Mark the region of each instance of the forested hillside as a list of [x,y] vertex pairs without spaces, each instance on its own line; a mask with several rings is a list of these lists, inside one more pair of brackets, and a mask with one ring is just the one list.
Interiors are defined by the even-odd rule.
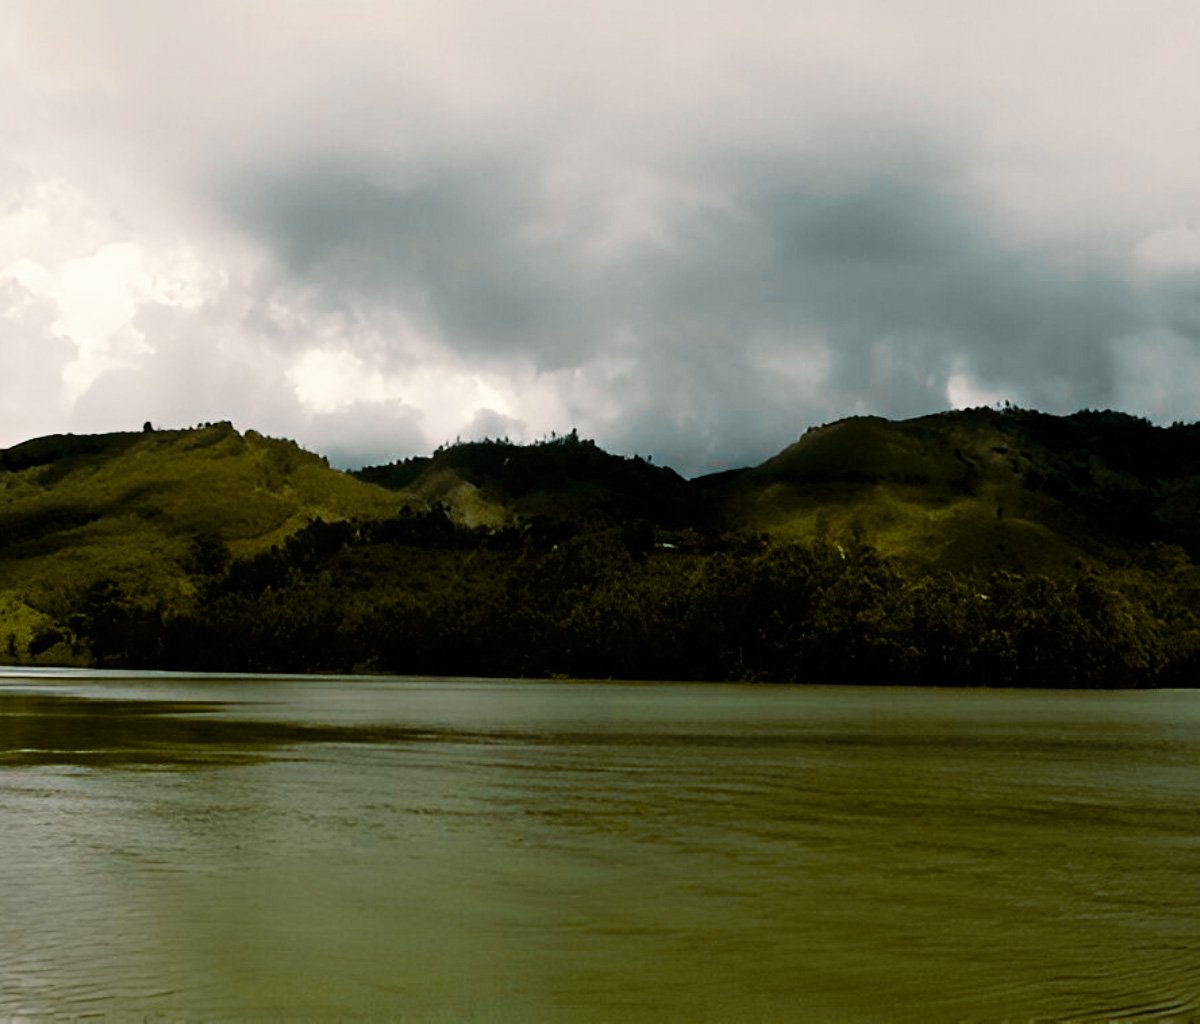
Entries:
[[573,433],[534,445],[475,441],[347,476],[294,445],[221,424],[188,430],[38,439],[0,453],[0,656],[11,662],[244,671],[313,671],[792,681],[1075,686],[1192,685],[1200,665],[1200,528],[1200,427],[1160,427],[1111,411],[1056,417],[1020,409],[977,409],[899,422],[863,417],[817,427],[759,466],[689,481],[642,458],[611,455]]

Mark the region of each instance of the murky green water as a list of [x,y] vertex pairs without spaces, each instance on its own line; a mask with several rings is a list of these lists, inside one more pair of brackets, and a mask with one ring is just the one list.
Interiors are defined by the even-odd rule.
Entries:
[[1088,694],[397,680],[243,680],[8,675],[0,678],[0,1019],[45,1016],[174,1019],[370,1018],[421,1021],[856,1021],[1190,1019],[1200,1010],[1200,692]]

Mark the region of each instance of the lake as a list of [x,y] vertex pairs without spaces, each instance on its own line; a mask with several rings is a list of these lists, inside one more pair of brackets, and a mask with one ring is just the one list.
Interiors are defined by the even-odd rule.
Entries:
[[717,1021],[1186,1020],[1200,1014],[1200,691],[1048,692],[410,679],[184,677],[0,671],[0,1018],[373,1019],[421,1021]]

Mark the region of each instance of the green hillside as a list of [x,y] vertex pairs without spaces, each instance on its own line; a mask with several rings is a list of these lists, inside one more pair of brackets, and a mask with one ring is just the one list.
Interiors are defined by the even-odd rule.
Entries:
[[35,633],[67,618],[87,588],[100,581],[111,581],[138,600],[180,607],[194,596],[193,569],[205,546],[233,558],[247,557],[278,543],[314,519],[378,518],[394,515],[403,504],[422,506],[417,496],[384,492],[329,468],[325,460],[287,441],[268,438],[251,431],[241,435],[226,422],[194,429],[82,436],[59,435],[35,439],[0,453],[0,639],[13,634],[18,650],[27,651]]
[[1200,427],[1179,425],[1159,429],[1137,418],[1109,412],[1057,417],[1020,409],[977,409],[894,422],[875,417],[851,418],[811,430],[791,446],[757,467],[694,482],[723,510],[728,521],[794,541],[866,539],[882,553],[949,570],[988,567],[1052,573],[1080,561],[1096,567],[1123,561],[1152,542],[1176,544],[1200,555]]
[[499,526],[505,523],[526,522],[539,518],[592,524],[619,525],[639,518],[668,529],[695,526],[707,520],[708,507],[682,477],[669,468],[657,467],[639,457],[625,458],[611,454],[573,432],[532,446],[501,441],[466,442],[440,450],[431,457],[412,458],[387,466],[366,468],[354,474],[360,479],[391,488],[409,489],[433,501],[442,501],[455,509],[461,522]]
[[1008,408],[970,410],[900,421],[861,416],[817,427],[760,465],[688,481],[643,459],[612,455],[574,433],[532,445],[475,441],[347,475],[294,444],[219,424],[183,430],[39,438],[0,452],[0,661],[233,671],[304,671],[1072,686],[1195,685],[1200,664],[1200,426],[1161,427],[1116,412],[1081,412],[1067,418]]

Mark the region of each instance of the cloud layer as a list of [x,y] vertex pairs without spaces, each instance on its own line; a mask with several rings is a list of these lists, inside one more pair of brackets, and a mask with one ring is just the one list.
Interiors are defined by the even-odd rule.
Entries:
[[693,473],[761,460],[816,422],[863,411],[899,417],[1002,398],[1055,411],[1111,405],[1162,420],[1195,419],[1200,370],[1200,194],[1193,103],[1200,84],[1200,10],[1190,3],[787,2],[640,4],[426,3],[213,2],[153,5],[15,1],[7,6],[0,113],[12,128],[0,157],[0,375],[1,445],[52,430],[88,431],[222,419],[297,438],[346,465],[401,457],[462,435],[530,438],[575,427],[616,451],[641,452]]

